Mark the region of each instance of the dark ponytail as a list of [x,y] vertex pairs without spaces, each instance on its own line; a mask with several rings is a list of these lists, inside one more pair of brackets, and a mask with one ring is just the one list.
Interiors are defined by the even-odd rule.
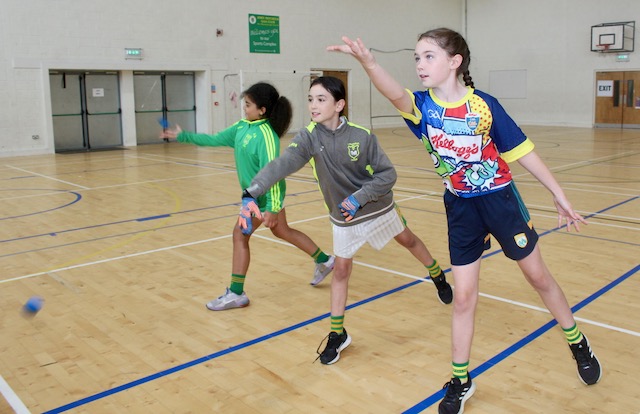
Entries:
[[280,96],[275,87],[268,83],[264,82],[260,82],[250,86],[241,96],[248,96],[255,103],[258,108],[265,108],[265,113],[263,117],[267,119],[278,136],[281,137],[287,132],[291,123],[293,111],[290,101],[285,96]]

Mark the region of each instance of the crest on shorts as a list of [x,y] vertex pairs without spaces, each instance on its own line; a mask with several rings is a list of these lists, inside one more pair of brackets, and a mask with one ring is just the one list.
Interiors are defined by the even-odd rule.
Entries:
[[480,118],[481,117],[477,114],[473,113],[469,113],[465,115],[465,119],[467,126],[471,131],[475,131],[479,124]]
[[360,144],[361,143],[358,142],[354,143],[348,143],[348,154],[352,161],[357,161],[360,154]]
[[516,245],[521,248],[525,248],[527,246],[528,242],[528,240],[525,234],[524,233],[520,233],[516,235],[515,234],[514,238]]

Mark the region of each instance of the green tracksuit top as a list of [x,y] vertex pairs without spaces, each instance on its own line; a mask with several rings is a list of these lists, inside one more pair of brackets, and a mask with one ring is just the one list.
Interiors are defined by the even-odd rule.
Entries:
[[[179,142],[211,147],[224,146],[234,148],[234,154],[238,178],[241,189],[247,188],[257,173],[271,161],[277,158],[280,153],[280,143],[279,138],[267,120],[250,121],[242,119],[229,127],[213,135],[182,131],[177,138]],[[257,199],[260,210],[276,213],[282,209],[286,190],[286,184],[283,178]]]

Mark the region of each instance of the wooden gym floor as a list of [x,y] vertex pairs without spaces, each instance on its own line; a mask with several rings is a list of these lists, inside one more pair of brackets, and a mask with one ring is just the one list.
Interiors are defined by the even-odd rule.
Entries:
[[[450,307],[438,303],[432,283],[423,281],[425,270],[408,252],[392,242],[379,253],[366,246],[356,256],[345,323],[354,341],[336,365],[324,366],[314,361],[318,345],[329,330],[329,280],[314,288],[309,285],[314,267],[310,258],[262,228],[252,237],[252,261],[246,285],[251,307],[216,313],[206,310],[203,304],[222,293],[229,282],[232,245],[230,234],[238,213],[239,192],[231,150],[169,143],[112,151],[0,159],[0,391],[0,413],[20,412],[79,413],[435,413],[450,371]],[[516,163],[511,166],[539,233],[543,255],[566,295],[604,368],[602,382],[589,388],[577,380],[575,364],[561,332],[515,265],[501,254],[496,242],[483,261],[480,299],[471,365],[478,387],[465,413],[640,413],[640,327],[640,131],[549,127],[524,127],[578,211],[590,220],[580,233],[559,230],[551,195]],[[404,127],[375,131],[400,174],[394,193],[411,228],[422,238],[446,271],[450,270],[441,184],[423,148]],[[332,251],[331,228],[309,167],[288,179],[287,215],[292,226],[308,233],[327,253]],[[24,317],[19,309],[34,294],[45,298],[44,308],[34,317]]]

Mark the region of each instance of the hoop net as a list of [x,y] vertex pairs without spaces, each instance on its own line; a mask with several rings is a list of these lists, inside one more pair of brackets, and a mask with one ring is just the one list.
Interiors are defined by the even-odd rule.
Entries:
[[596,47],[599,53],[604,53],[608,52],[609,48],[612,45],[608,44],[600,44],[596,45]]

